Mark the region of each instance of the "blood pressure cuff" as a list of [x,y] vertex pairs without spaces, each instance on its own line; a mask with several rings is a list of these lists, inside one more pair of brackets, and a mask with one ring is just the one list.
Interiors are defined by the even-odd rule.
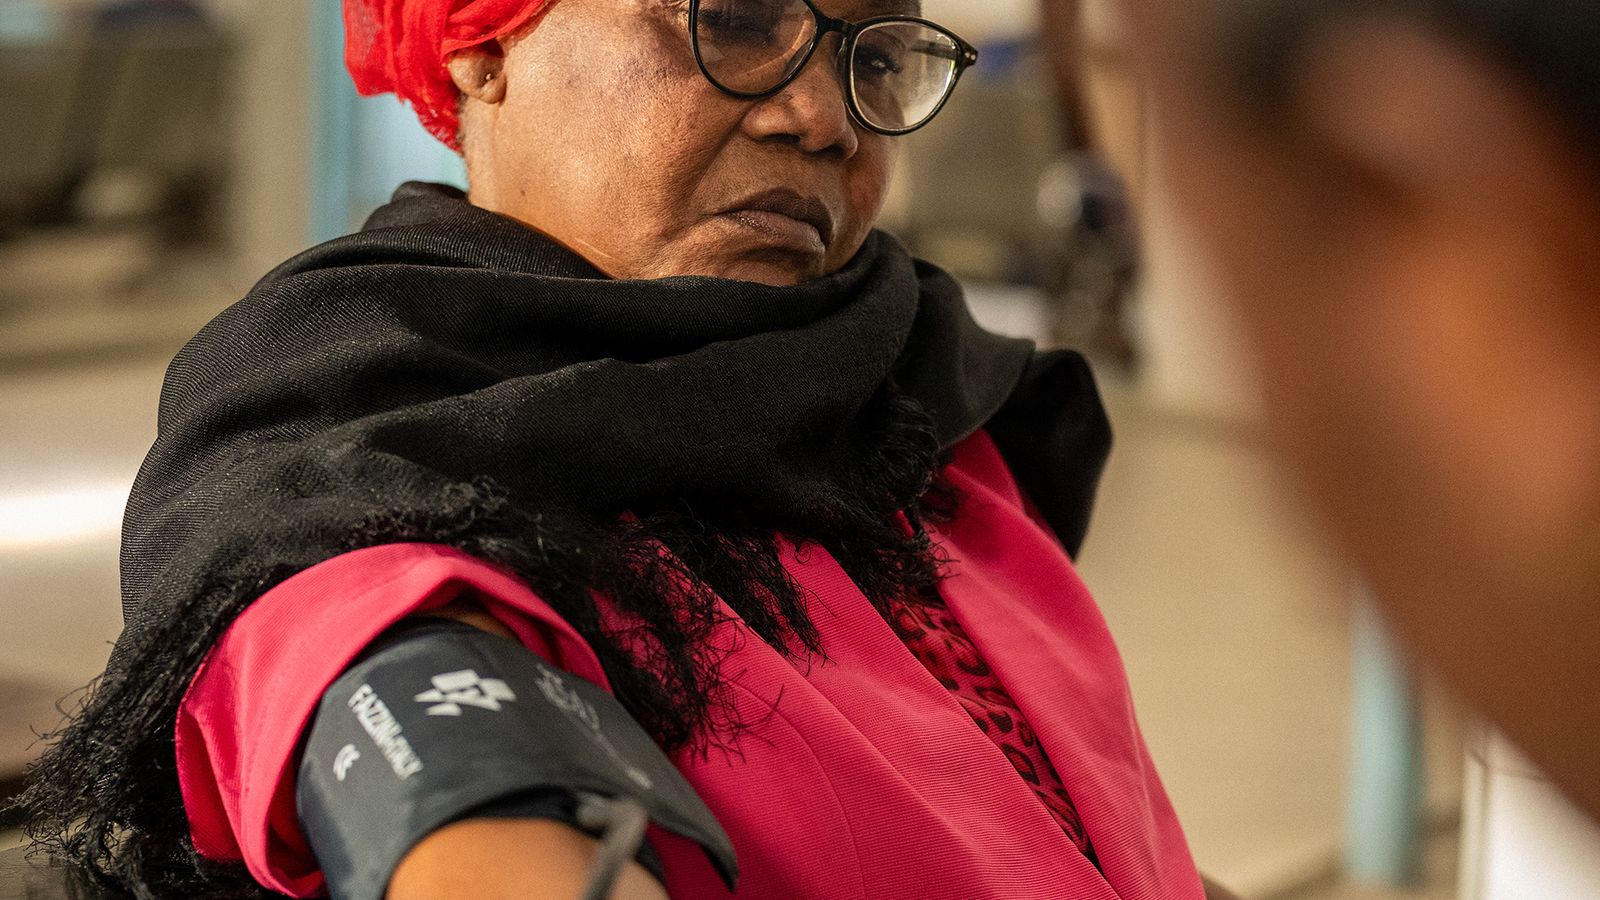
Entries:
[[[690,785],[614,697],[592,683],[551,666],[513,640],[450,619],[416,616],[387,631],[326,691],[308,731],[298,773],[297,806],[302,826],[335,900],[382,900],[398,862],[422,838],[454,821],[479,817],[544,818],[580,827],[576,809],[584,799],[630,797],[640,802],[658,827],[699,843],[731,890],[738,870],[731,841]],[[646,844],[639,861],[661,878],[659,862]]]

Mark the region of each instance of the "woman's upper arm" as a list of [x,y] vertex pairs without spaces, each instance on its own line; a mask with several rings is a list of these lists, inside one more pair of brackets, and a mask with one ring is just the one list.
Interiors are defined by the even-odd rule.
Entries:
[[324,887],[321,872],[301,832],[295,809],[295,755],[300,736],[324,692],[375,637],[396,621],[415,612],[448,608],[446,615],[503,635],[511,630],[521,644],[552,664],[603,685],[604,675],[587,644],[524,584],[494,566],[444,546],[418,544],[377,547],[345,554],[300,573],[269,591],[235,620],[193,680],[181,706],[175,732],[178,773],[195,848],[201,855],[214,860],[242,860],[261,885],[293,897],[316,897]]

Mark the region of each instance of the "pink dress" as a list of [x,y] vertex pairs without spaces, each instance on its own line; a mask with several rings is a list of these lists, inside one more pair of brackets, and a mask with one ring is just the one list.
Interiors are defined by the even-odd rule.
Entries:
[[[953,562],[940,590],[944,606],[901,611],[891,627],[825,550],[783,542],[786,566],[808,593],[827,658],[790,660],[770,648],[733,614],[713,638],[729,649],[738,717],[755,725],[723,752],[672,758],[726,829],[738,852],[742,875],[737,894],[728,893],[697,846],[655,828],[651,832],[673,897],[866,898],[1203,900],[1203,890],[1181,831],[1137,728],[1125,674],[1103,619],[1057,541],[1036,521],[988,435],[980,433],[959,446],[945,476],[966,498],[956,518],[932,531]],[[348,553],[300,573],[261,597],[229,629],[192,682],[176,722],[179,775],[196,849],[208,858],[242,860],[263,885],[295,897],[319,896],[324,882],[296,821],[293,784],[296,742],[323,692],[366,644],[397,619],[469,594],[544,659],[607,688],[608,684],[589,646],[521,582],[496,567],[444,546],[402,543]]]

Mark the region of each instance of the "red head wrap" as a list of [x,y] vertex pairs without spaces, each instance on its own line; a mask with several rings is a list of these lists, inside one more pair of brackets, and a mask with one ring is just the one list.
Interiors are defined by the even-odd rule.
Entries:
[[413,107],[426,130],[451,147],[457,149],[458,93],[444,64],[453,53],[511,34],[527,24],[548,5],[549,0],[344,0],[347,66],[360,93],[367,96],[392,92]]

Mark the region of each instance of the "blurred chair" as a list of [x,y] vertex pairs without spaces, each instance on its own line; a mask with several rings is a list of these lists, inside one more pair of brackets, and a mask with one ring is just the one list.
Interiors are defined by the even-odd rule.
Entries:
[[1026,285],[1039,289],[1048,298],[1050,343],[1079,349],[1128,369],[1136,358],[1126,332],[1122,302],[1134,279],[1137,257],[1130,212],[1120,181],[1105,164],[1087,154],[1064,152],[1058,105],[1037,59],[1016,48],[1001,75],[964,80],[934,124],[906,139],[896,217],[888,226],[902,236],[913,251],[967,281]]
[[230,62],[230,46],[221,31],[184,23],[104,29],[85,39],[0,43],[0,120],[8,123],[0,137],[0,227],[81,222],[73,193],[93,174],[117,173],[149,183],[159,209],[180,226],[196,217],[198,200],[214,188],[225,158],[225,78]]
[[83,148],[75,128],[78,101],[85,91],[84,76],[88,72],[89,46],[79,42],[0,42],[0,121],[7,125],[0,133],[0,233],[9,225],[21,224],[42,207],[62,200],[80,171]]
[[[182,201],[213,186],[225,158],[225,78],[230,62],[230,47],[223,33],[204,26],[178,24],[104,29],[85,39],[0,43],[0,118],[8,124],[0,140],[0,206],[14,219],[38,212],[41,203],[67,205],[64,198],[93,173],[116,172],[151,180],[166,200]],[[43,219],[71,219],[68,214]]]
[[975,77],[964,80],[934,124],[907,138],[902,162],[906,204],[898,230],[916,253],[935,259],[959,276],[975,280],[1028,283],[1051,287],[1060,274],[1052,270],[1063,237],[1045,224],[1038,213],[1040,182],[1059,149],[1053,102],[1043,80],[1024,69],[1009,77],[988,79]]
[[94,41],[104,66],[93,78],[102,100],[94,114],[98,126],[89,163],[98,168],[137,169],[176,183],[207,179],[216,173],[221,155],[219,120],[223,112],[225,74],[229,63],[229,47],[222,34],[206,27],[183,26],[126,28],[101,32]]
[[[231,61],[231,48],[222,32],[200,25],[181,23],[105,29],[97,33],[93,43],[101,69],[92,80],[100,90],[82,110],[83,119],[95,127],[87,158],[88,169],[101,175],[116,175],[146,188],[147,203],[134,203],[132,215],[151,217],[169,243],[179,243],[200,233],[207,199],[215,195],[226,157],[226,77]],[[111,218],[130,214],[112,205]]]

